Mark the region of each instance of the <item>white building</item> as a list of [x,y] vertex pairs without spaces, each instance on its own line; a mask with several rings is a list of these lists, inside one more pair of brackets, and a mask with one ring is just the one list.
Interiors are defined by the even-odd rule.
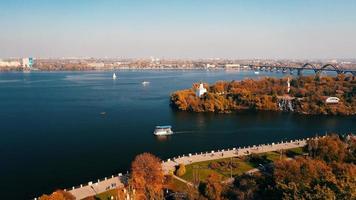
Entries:
[[29,57],[30,58],[23,58],[22,61],[22,67],[25,68],[32,68],[33,62],[33,58]]
[[101,68],[102,68],[106,65],[102,62],[91,62],[93,63],[88,63],[88,66],[90,67]]
[[225,64],[225,68],[239,68],[240,66],[240,64]]
[[199,87],[196,92],[196,96],[200,97],[207,92],[207,91],[206,87],[205,89],[203,83],[200,83]]
[[206,68],[215,68],[216,66],[217,65],[211,64],[206,64]]
[[340,99],[336,97],[328,97],[325,102],[329,104],[335,104],[339,103]]

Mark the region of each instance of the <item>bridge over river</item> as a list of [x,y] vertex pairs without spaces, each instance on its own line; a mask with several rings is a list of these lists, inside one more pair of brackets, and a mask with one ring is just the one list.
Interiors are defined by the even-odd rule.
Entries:
[[271,71],[281,71],[285,73],[289,71],[292,75],[294,71],[298,71],[297,72],[298,75],[302,75],[302,71],[305,70],[310,70],[314,71],[317,75],[324,71],[335,72],[338,74],[347,74],[349,73],[356,77],[356,69],[352,69],[343,67],[344,66],[329,63],[325,64],[319,64],[305,63],[299,66],[292,66],[284,65],[286,66],[278,65],[252,65],[254,64],[246,65],[244,66],[248,66],[251,70]]

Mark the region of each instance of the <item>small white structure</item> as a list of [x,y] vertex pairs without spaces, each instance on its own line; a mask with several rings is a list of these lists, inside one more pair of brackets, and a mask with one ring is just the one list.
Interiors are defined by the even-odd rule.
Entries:
[[32,68],[33,62],[33,58],[29,57],[30,58],[23,58],[22,61],[22,67],[25,68]]
[[205,89],[203,83],[200,83],[199,87],[196,92],[196,94],[199,98],[200,97],[207,92],[207,91],[206,87]]
[[102,62],[94,62],[86,64],[90,67],[98,68],[102,68],[105,67],[105,64]]
[[236,68],[240,67],[240,64],[225,64],[225,68]]
[[290,90],[290,80],[288,76],[287,83],[287,91],[289,94]]
[[206,68],[215,68],[217,66],[214,64],[208,64],[210,63],[206,64]]
[[328,104],[335,104],[339,103],[340,99],[337,97],[328,97],[325,102]]

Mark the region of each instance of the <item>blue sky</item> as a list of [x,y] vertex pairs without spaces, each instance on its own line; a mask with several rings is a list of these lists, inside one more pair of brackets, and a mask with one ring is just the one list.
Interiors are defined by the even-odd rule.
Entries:
[[0,57],[16,57],[20,56],[49,57],[87,56],[100,57],[147,57],[151,56],[171,58],[211,58],[215,57],[234,58],[356,58],[356,1],[336,0],[230,0],[169,0],[129,0],[125,1],[113,0],[100,1],[96,0],[0,0]]

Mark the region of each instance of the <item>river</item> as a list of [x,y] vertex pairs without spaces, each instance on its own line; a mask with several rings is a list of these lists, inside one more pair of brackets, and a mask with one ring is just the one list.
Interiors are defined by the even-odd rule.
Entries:
[[[203,71],[198,70],[182,71],[129,71],[116,71],[118,79],[112,80],[112,72],[34,72],[28,73],[14,72],[0,73],[0,189],[2,193],[1,199],[28,199],[36,197],[43,193],[48,193],[57,188],[67,188],[115,174],[127,171],[135,155],[144,152],[150,152],[164,159],[183,154],[225,148],[307,137],[334,131],[341,133],[356,131],[356,117],[324,116],[310,116],[281,113],[253,113],[249,112],[230,114],[218,114],[188,113],[173,111],[169,105],[169,96],[173,91],[191,87],[192,83],[201,81],[211,83],[220,80],[237,80],[267,76],[280,77],[286,75],[281,73],[261,72],[258,76],[250,71]],[[164,140],[158,139],[151,134],[155,125],[172,125],[176,134]],[[147,86],[142,85],[142,81],[150,81]]]

